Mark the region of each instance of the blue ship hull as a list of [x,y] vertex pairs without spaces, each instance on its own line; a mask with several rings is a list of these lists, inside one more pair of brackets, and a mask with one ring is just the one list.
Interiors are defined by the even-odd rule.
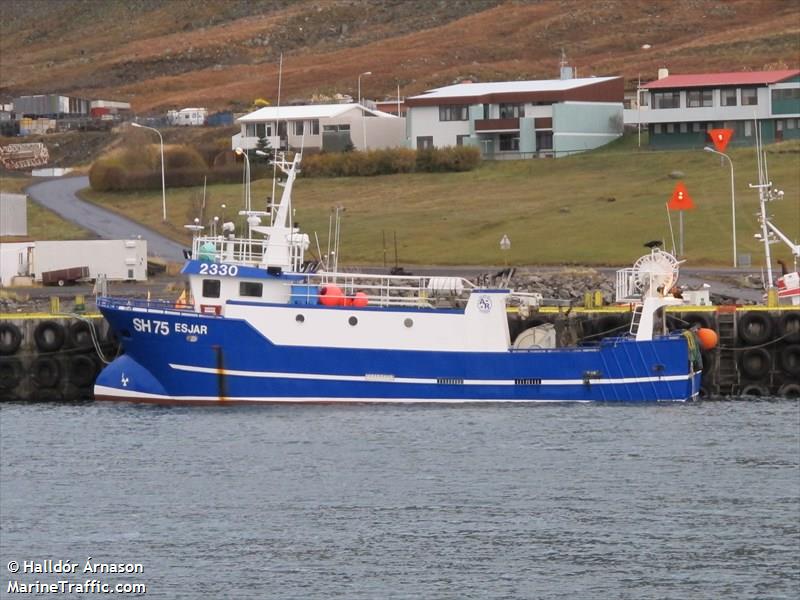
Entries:
[[[96,399],[167,403],[329,402],[442,403],[481,402],[633,402],[684,401],[698,397],[701,373],[691,368],[686,338],[678,334],[644,342],[621,338],[606,340],[596,346],[492,352],[454,352],[312,347],[276,345],[244,320],[179,311],[151,312],[108,299],[98,304],[121,341],[125,353],[104,369],[96,381]],[[154,322],[144,331],[138,331],[133,320],[144,318]]]

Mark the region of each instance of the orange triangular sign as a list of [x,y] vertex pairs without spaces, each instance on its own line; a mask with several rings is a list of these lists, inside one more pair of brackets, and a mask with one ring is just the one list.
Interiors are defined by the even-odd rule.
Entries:
[[683,182],[678,182],[676,185],[671,198],[667,206],[669,210],[690,210],[696,208]]
[[712,140],[717,151],[724,152],[734,132],[732,129],[711,129],[708,133]]

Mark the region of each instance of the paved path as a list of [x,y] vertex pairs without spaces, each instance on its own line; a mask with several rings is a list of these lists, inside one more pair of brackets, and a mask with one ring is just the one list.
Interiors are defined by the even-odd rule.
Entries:
[[126,239],[138,237],[147,241],[148,255],[170,261],[184,262],[183,253],[184,246],[165,237],[142,225],[96,205],[79,199],[76,195],[77,190],[89,187],[88,176],[52,179],[31,185],[26,192],[34,201],[58,214],[64,218],[96,234],[102,239]]

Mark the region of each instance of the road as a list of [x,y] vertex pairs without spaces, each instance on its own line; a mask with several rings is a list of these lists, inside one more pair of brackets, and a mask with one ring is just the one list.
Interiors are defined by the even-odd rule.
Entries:
[[139,238],[147,240],[148,255],[169,261],[184,262],[183,252],[184,246],[165,237],[138,223],[91,203],[79,199],[75,194],[79,190],[90,186],[87,176],[52,179],[32,185],[25,191],[35,202],[58,214],[65,219],[87,229],[103,239],[120,239]]

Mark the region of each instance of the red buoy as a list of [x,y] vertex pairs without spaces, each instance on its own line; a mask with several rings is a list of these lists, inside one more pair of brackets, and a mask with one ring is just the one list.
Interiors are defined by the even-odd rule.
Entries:
[[697,332],[698,339],[703,350],[707,351],[716,347],[719,340],[718,334],[713,329],[707,328],[700,328]]
[[319,303],[326,306],[345,306],[345,295],[339,287],[334,285],[326,285],[320,289],[319,296]]
[[361,308],[362,307],[366,307],[368,304],[368,299],[367,295],[363,292],[359,291],[360,292],[356,292],[352,300],[352,306]]

